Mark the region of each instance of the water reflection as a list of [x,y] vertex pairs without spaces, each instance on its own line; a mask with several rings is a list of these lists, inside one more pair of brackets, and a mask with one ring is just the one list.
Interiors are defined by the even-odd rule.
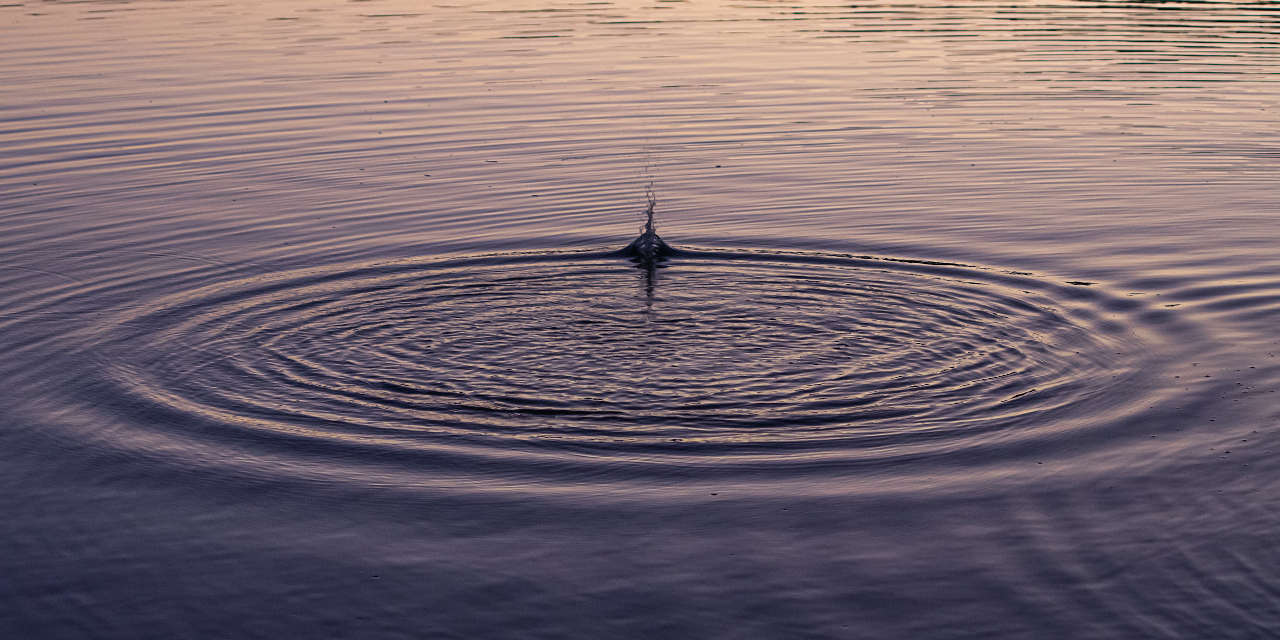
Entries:
[[[831,3],[466,1],[428,7],[409,1],[11,3],[0,8],[0,340],[3,538],[1,628],[50,637],[116,637],[404,636],[923,637],[1265,637],[1278,627],[1274,504],[1280,296],[1275,165],[1280,147],[1280,14],[1270,2]],[[661,231],[683,254],[634,266],[617,250],[635,236],[636,203],[651,182],[662,192]]]

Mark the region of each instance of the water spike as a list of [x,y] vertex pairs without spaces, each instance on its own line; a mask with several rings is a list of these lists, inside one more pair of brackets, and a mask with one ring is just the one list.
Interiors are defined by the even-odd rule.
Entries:
[[641,266],[647,268],[653,268],[658,263],[674,253],[670,246],[657,235],[654,219],[654,215],[656,204],[656,196],[650,183],[646,195],[647,200],[646,221],[639,236],[624,249],[623,253],[631,257]]

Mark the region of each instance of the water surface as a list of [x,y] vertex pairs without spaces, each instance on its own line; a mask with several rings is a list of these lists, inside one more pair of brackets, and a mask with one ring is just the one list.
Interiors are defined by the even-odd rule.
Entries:
[[[1280,263],[1275,174],[1280,162],[1280,13],[1271,2],[818,3],[814,2],[232,2],[13,3],[0,6],[0,364],[1,535],[0,630],[13,637],[769,637],[1274,637],[1280,623],[1276,512]],[[680,252],[648,272],[617,253],[638,233],[649,185],[656,191],[659,231]]]

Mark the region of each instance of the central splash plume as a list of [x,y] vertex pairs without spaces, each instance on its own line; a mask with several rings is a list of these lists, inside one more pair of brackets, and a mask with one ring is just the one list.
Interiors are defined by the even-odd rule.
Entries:
[[656,204],[656,198],[651,188],[647,193],[646,222],[639,236],[623,249],[622,253],[630,257],[643,267],[652,268],[669,256],[675,251],[664,241],[660,238],[656,232],[654,220],[654,212]]

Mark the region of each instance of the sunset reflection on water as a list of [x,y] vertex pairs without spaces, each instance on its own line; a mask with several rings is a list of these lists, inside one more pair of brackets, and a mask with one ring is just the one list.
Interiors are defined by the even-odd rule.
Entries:
[[[1280,231],[1275,176],[1280,155],[1280,10],[1266,2],[889,2],[839,5],[802,1],[449,2],[19,2],[0,5],[0,325],[1,540],[0,633],[14,637],[913,637],[1269,637],[1280,625],[1274,544],[1279,373]],[[651,184],[661,236],[678,251],[646,273],[620,253],[640,228]]]

